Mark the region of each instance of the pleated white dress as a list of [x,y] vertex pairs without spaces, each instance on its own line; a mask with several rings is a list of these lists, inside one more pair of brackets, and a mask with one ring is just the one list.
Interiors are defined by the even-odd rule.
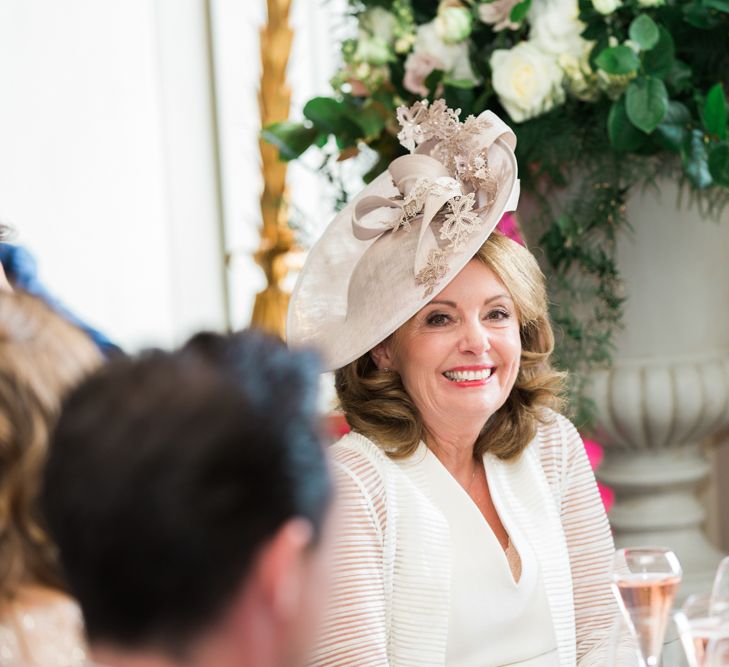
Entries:
[[450,539],[451,578],[445,663],[452,667],[559,667],[559,661],[551,614],[538,559],[518,524],[504,504],[498,481],[488,474],[491,456],[484,457],[490,491],[501,520],[510,537],[511,547],[518,555],[521,568],[514,568],[491,528],[472,499],[430,450],[422,444],[410,465],[403,466],[404,471],[433,502],[448,524]]

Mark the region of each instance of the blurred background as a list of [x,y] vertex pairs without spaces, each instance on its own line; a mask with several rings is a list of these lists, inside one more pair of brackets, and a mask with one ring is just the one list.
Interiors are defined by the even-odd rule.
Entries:
[[[37,259],[41,280],[72,310],[130,352],[150,345],[172,346],[199,329],[241,328],[249,324],[255,296],[267,283],[253,256],[261,243],[261,193],[263,186],[258,138],[261,127],[258,96],[261,66],[258,32],[266,21],[266,0],[0,0],[0,221],[15,228],[13,242],[25,245]],[[341,64],[341,42],[354,30],[347,0],[293,0],[289,19],[294,35],[287,75],[292,94],[290,118],[300,120],[305,102],[314,96],[331,94],[330,79]],[[289,220],[299,233],[314,235],[332,216],[336,191],[317,175],[317,156],[308,154],[289,164],[287,177],[290,199]],[[713,545],[729,551],[729,435],[724,431],[705,443],[711,471],[698,492],[707,516],[703,527]],[[713,304],[725,311],[729,304]]]

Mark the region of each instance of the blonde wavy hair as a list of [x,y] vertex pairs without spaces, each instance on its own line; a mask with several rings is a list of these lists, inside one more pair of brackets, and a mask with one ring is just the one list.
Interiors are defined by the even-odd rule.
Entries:
[[95,345],[85,334],[64,320],[41,301],[25,293],[0,290],[0,589],[4,601],[11,600],[24,585],[38,585],[64,590],[57,565],[55,550],[44,528],[37,504],[40,483],[47,450],[49,435],[66,391],[100,363],[101,357]]
[[[493,271],[509,290],[515,305],[519,323],[522,348],[519,372],[513,388],[505,403],[486,423],[474,445],[474,456],[481,456],[486,450],[504,460],[516,458],[535,436],[538,424],[549,419],[548,408],[557,409],[561,407],[565,374],[552,369],[550,359],[554,346],[554,338],[549,319],[544,277],[534,257],[527,249],[498,232],[493,232],[474,256]],[[377,443],[393,458],[405,457],[413,453],[424,435],[424,426],[416,408],[403,386],[398,373],[379,371],[369,352],[335,372],[335,385],[340,404],[351,427]]]

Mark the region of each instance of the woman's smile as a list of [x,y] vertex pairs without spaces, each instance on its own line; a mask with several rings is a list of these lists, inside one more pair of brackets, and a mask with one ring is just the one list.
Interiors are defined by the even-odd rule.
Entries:
[[473,366],[462,366],[444,372],[443,375],[453,384],[460,387],[469,387],[482,386],[487,384],[497,369],[493,366],[486,366],[477,365]]

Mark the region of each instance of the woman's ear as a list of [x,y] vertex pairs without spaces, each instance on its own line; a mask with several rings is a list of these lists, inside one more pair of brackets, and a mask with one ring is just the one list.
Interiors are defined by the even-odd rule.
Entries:
[[370,355],[377,368],[381,370],[396,370],[395,367],[394,357],[392,347],[392,337],[389,337],[377,345],[370,351]]

